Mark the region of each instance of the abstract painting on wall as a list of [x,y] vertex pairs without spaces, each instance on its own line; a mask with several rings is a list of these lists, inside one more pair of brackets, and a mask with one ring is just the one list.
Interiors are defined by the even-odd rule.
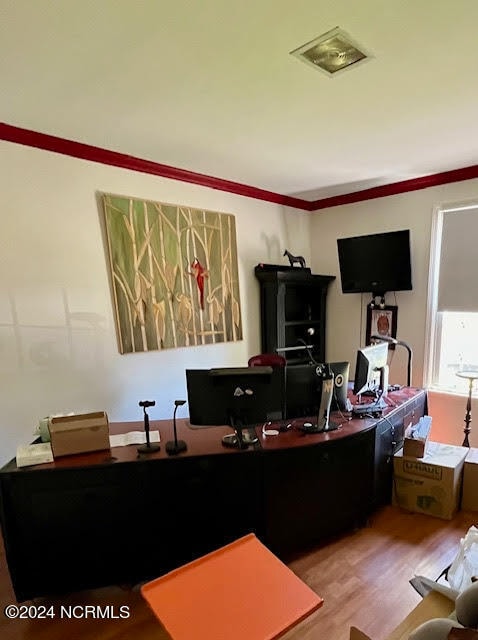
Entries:
[[119,351],[127,353],[242,340],[242,328],[238,276],[235,218],[229,214],[108,194],[102,195]]

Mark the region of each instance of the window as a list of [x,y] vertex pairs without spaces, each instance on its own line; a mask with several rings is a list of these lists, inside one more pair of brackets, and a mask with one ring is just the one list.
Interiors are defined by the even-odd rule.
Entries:
[[429,287],[428,324],[429,347],[428,352],[428,387],[438,391],[457,393],[467,393],[468,382],[456,376],[457,371],[465,369],[478,370],[478,202],[439,208],[435,213],[431,244]]

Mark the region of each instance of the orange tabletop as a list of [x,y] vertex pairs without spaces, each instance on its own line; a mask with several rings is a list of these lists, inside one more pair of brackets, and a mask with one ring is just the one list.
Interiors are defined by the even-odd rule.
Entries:
[[314,592],[251,533],[221,548],[142,586],[141,593],[156,615],[174,640],[190,640],[192,636],[197,640],[273,640],[322,605],[323,599]]

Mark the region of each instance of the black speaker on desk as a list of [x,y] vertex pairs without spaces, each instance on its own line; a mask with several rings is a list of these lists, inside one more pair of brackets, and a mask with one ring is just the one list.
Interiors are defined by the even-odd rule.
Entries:
[[330,369],[321,365],[317,365],[315,371],[317,377],[318,383],[317,393],[318,397],[318,404],[315,423],[311,422],[305,422],[300,429],[306,433],[322,433],[335,430],[339,426],[329,422],[330,414],[330,407],[332,403],[332,398],[334,394],[334,375]]
[[292,389],[286,384],[288,397],[287,414],[288,418],[309,417],[313,422],[306,421],[299,429],[307,433],[321,433],[337,429],[339,425],[330,422],[330,412],[334,395],[334,382],[335,376],[329,364],[309,363],[306,368],[302,367],[291,367],[298,375],[305,373],[308,384],[304,385],[297,385],[295,389],[301,392],[292,394]]
[[[309,362],[295,365],[286,365],[286,418],[318,415],[322,389],[322,372],[329,369],[333,377],[333,385],[330,410],[347,411],[347,396],[350,362],[319,363]],[[319,366],[320,375],[316,372]]]
[[333,430],[337,428],[337,426],[329,421],[332,401],[334,393],[334,375],[331,369],[328,365],[317,365],[316,370],[316,374],[319,381],[320,395],[319,408],[318,406],[316,431],[323,432]]
[[347,397],[350,369],[350,363],[345,361],[341,362],[333,362],[328,364],[334,376],[333,398],[332,396],[331,410],[347,411]]

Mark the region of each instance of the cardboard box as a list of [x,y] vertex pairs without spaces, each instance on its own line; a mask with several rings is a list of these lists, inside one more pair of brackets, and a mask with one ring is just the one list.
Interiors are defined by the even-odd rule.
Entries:
[[406,426],[404,437],[403,452],[403,456],[421,458],[426,454],[428,445],[432,418],[429,416],[422,416],[417,424]]
[[422,459],[403,456],[403,449],[397,452],[394,457],[393,504],[397,505],[410,511],[426,514],[445,519],[451,519],[459,507],[462,476],[464,461],[469,448],[430,442],[426,453]]
[[461,508],[467,511],[478,511],[478,448],[470,448],[467,456],[465,460],[463,478],[463,488]]
[[51,418],[49,427],[51,440],[51,445],[54,457],[106,449],[110,449],[109,434],[109,425],[107,416],[105,412],[96,412],[92,413],[57,417]]
[[[419,626],[425,622],[434,618],[446,618],[454,611],[455,603],[451,600],[442,594],[437,592],[431,592],[423,598],[423,599],[412,611],[385,640],[407,640],[412,632]],[[354,627],[350,628],[350,640],[371,640],[370,637]]]

